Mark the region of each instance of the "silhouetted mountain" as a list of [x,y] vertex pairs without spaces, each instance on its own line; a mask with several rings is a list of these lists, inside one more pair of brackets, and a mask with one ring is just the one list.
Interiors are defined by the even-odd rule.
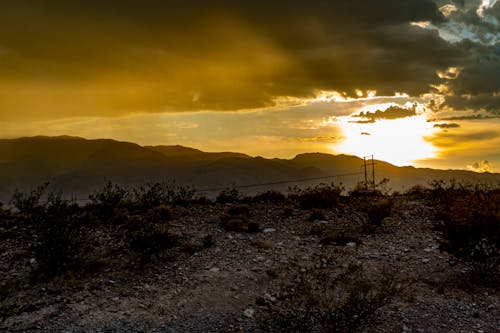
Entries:
[[[294,184],[305,186],[323,182],[341,182],[350,188],[363,179],[362,159],[352,156],[315,153],[301,154],[292,159],[268,159],[230,152],[212,153],[181,146],[142,146],[132,143],[106,139],[90,140],[70,136],[52,137],[39,137],[0,140],[0,201],[7,202],[15,189],[29,189],[49,180],[53,190],[60,190],[66,195],[84,199],[107,180],[128,186],[158,181],[169,181],[181,185],[190,185],[201,190],[214,190],[210,194],[218,192],[220,188],[233,186],[244,186],[245,191],[253,193],[271,188],[283,190]],[[376,161],[376,180],[389,177],[391,189],[399,189],[418,184],[426,185],[430,180],[437,179],[479,182],[500,182],[500,174],[480,174],[469,171],[421,169],[412,167],[398,167],[382,161]],[[247,186],[261,184],[261,186]]]
[[159,146],[146,146],[144,147],[161,153],[165,156],[172,159],[177,159],[181,161],[185,161],[189,159],[196,160],[215,160],[223,158],[235,157],[240,158],[250,158],[250,156],[241,153],[225,152],[204,152],[200,150],[192,148],[182,146],[178,145],[168,146],[161,145]]

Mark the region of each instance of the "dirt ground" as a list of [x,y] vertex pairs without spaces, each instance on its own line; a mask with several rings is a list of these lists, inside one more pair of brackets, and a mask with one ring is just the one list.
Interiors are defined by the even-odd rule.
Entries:
[[[168,229],[188,240],[183,247],[175,247],[153,257],[150,263],[141,268],[129,268],[129,253],[101,254],[110,258],[109,264],[96,273],[83,276],[69,273],[45,282],[31,283],[29,275],[35,265],[30,248],[31,239],[23,236],[23,227],[1,227],[0,264],[2,274],[14,287],[1,300],[0,331],[8,332],[264,332],[258,320],[270,308],[283,306],[279,300],[280,289],[289,272],[298,267],[307,266],[319,254],[331,256],[339,270],[353,262],[362,265],[370,277],[390,271],[408,286],[387,304],[380,308],[369,323],[360,328],[359,332],[444,332],[500,332],[499,288],[467,285],[464,278],[468,268],[461,264],[451,265],[449,255],[439,250],[440,234],[435,230],[434,211],[428,200],[403,195],[395,198],[391,216],[384,219],[381,226],[371,235],[358,232],[367,217],[352,204],[341,203],[335,208],[324,210],[321,219],[310,220],[311,211],[294,208],[289,217],[283,217],[283,204],[250,203],[250,219],[260,224],[261,232],[251,233],[224,230],[220,225],[220,217],[231,204],[194,205],[174,208]],[[325,244],[315,229],[351,230],[358,238],[346,244]],[[96,229],[91,236],[99,245],[109,237],[107,229]],[[192,250],[189,245],[200,243],[207,234],[212,237],[214,245]]]

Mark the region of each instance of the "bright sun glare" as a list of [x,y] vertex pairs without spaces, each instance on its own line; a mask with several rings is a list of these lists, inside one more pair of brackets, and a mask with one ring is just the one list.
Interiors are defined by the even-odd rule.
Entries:
[[423,138],[430,135],[435,131],[431,123],[427,123],[425,117],[421,115],[416,116],[390,120],[379,120],[374,123],[361,124],[350,122],[351,118],[346,117],[339,120],[339,124],[342,128],[344,140],[339,143],[331,146],[332,150],[338,153],[353,154],[361,157],[373,154],[376,159],[383,160],[396,165],[400,166],[413,164],[415,161],[436,156],[436,148],[430,143]]

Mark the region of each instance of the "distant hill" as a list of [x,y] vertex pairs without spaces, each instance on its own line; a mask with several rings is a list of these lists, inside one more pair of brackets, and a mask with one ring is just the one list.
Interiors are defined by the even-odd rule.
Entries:
[[[0,201],[7,202],[15,189],[29,189],[49,180],[53,190],[62,191],[65,195],[83,199],[109,179],[126,187],[156,181],[170,181],[180,185],[190,185],[202,190],[211,190],[207,194],[214,194],[222,188],[234,185],[243,187],[244,191],[253,193],[271,188],[285,190],[291,185],[307,186],[321,182],[341,182],[350,188],[363,179],[362,171],[362,159],[352,156],[315,153],[301,154],[292,159],[268,159],[230,152],[204,152],[197,149],[180,146],[142,146],[132,143],[107,139],[89,140],[71,136],[49,137],[40,136],[14,139],[0,139]],[[500,183],[500,174],[476,173],[470,171],[422,169],[411,167],[398,167],[382,161],[376,161],[376,179],[390,178],[389,187],[399,190],[418,184],[425,185],[432,179],[455,179],[459,181]]]

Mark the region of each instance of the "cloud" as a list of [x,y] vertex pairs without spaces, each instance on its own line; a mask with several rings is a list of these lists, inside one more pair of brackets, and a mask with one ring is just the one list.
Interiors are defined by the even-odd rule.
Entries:
[[438,0],[437,2],[447,19],[427,28],[437,29],[441,37],[453,43],[458,48],[467,55],[454,65],[461,70],[454,73],[438,72],[439,76],[444,79],[443,85],[447,90],[444,103],[439,106],[443,109],[465,110],[483,110],[495,114],[499,114],[500,104],[498,96],[500,84],[500,1],[483,1],[477,0],[455,1],[448,1]]
[[445,117],[438,119],[433,119],[429,120],[429,122],[442,121],[448,121],[467,120],[477,120],[492,119],[496,119],[500,118],[500,116],[492,116],[480,114],[472,114],[474,115],[455,116],[449,117]]
[[365,111],[351,117],[355,117],[363,118],[366,120],[354,121],[357,123],[372,123],[377,120],[388,119],[396,119],[410,117],[417,115],[416,110],[416,104],[409,108],[406,108],[395,105],[393,105],[384,110],[377,110],[373,112]]
[[459,128],[460,126],[459,124],[455,123],[441,123],[437,124],[434,124],[433,128],[440,128],[444,129],[455,128]]
[[299,1],[197,1],[147,0],[139,2],[130,0],[75,0],[70,2],[59,0],[19,0],[0,3],[0,47],[14,51],[2,56],[0,109],[10,110],[8,117],[86,116],[127,114],[135,112],[163,112],[193,110],[239,110],[274,106],[278,97],[289,96],[300,98],[310,97],[322,90],[335,91],[356,98],[356,91],[377,90],[378,95],[392,95],[396,92],[405,92],[413,96],[428,92],[430,85],[444,81],[435,74],[451,67],[461,67],[468,56],[467,49],[443,40],[436,31],[411,25],[410,22],[427,21],[439,24],[446,20],[432,0],[410,0],[398,1],[364,0],[352,2],[311,0],[307,2]]
[[473,163],[472,165],[467,166],[467,168],[473,171],[478,172],[494,172],[494,169],[492,164],[488,161],[487,160],[483,160],[483,161]]
[[301,142],[305,142],[322,143],[333,143],[337,142],[341,140],[341,138],[334,137],[330,136],[317,136],[313,137],[298,137],[297,140]]
[[445,131],[440,132],[436,134],[432,137],[426,139],[429,141],[435,146],[441,148],[453,149],[465,144],[467,145],[467,149],[473,149],[472,143],[478,145],[478,144],[483,145],[482,141],[483,142],[494,140],[500,138],[500,132],[493,130],[483,130],[479,131],[475,131],[463,133],[452,133]]

